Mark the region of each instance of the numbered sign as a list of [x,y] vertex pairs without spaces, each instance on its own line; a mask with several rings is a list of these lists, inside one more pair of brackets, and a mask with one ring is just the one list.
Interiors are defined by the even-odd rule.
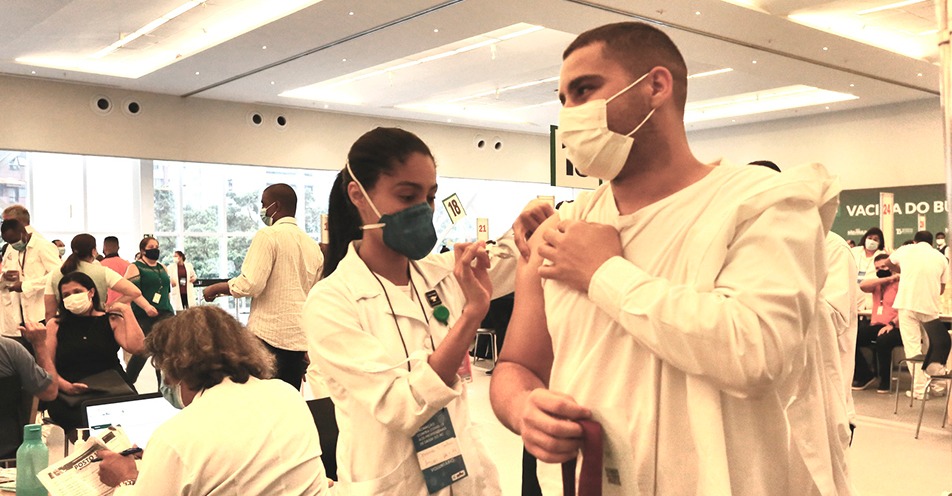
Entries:
[[555,206],[555,196],[549,195],[539,195],[538,194],[537,199],[547,201],[553,208],[554,210]]
[[895,233],[894,226],[894,208],[895,202],[893,193],[880,192],[880,229],[882,229],[885,238],[884,240],[885,248],[890,251],[893,249]]
[[477,218],[477,241],[489,241],[488,228],[488,218]]
[[918,231],[924,231],[927,229],[926,224],[926,216],[923,214],[919,214],[918,217]]
[[442,201],[452,223],[455,225],[458,221],[466,216],[462,203],[456,194],[454,193]]
[[325,244],[329,243],[328,215],[329,214],[320,214],[321,238],[321,242]]

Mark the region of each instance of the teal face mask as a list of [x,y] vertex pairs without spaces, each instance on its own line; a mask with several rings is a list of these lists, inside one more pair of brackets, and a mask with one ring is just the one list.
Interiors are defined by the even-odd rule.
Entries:
[[159,389],[163,397],[174,407],[180,410],[184,408],[181,392],[181,383],[178,383],[172,386],[167,385],[163,376],[159,385]]
[[27,242],[21,240],[10,244],[10,247],[19,252],[24,252],[27,246]]
[[386,246],[412,260],[420,260],[432,251],[438,240],[432,220],[433,216],[433,209],[425,202],[391,214],[381,215],[360,182],[356,179],[348,163],[346,168],[379,219],[378,223],[361,226],[362,230],[382,228],[383,232],[383,241]]

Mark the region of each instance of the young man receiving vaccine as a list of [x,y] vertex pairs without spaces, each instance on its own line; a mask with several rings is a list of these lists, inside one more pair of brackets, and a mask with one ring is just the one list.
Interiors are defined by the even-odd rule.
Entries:
[[[490,386],[493,407],[503,423],[521,436],[529,451],[545,463],[574,461],[583,445],[583,420],[601,423],[603,449],[584,458],[603,456],[600,484],[605,494],[660,494],[777,495],[850,494],[844,447],[848,432],[840,385],[824,374],[823,360],[836,360],[836,335],[818,307],[825,274],[824,237],[835,215],[837,187],[821,166],[791,168],[782,175],[751,166],[704,165],[690,153],[683,122],[688,72],[679,51],[663,32],[644,23],[619,23],[584,32],[566,49],[560,77],[560,129],[568,158],[583,173],[607,181],[595,191],[584,193],[545,222],[530,239],[531,255],[518,269],[515,307],[506,344]],[[560,494],[558,467],[544,464],[539,476],[546,494]]]

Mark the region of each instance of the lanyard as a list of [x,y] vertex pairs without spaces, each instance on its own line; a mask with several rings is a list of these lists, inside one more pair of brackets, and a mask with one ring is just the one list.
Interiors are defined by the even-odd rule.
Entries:
[[[409,354],[407,346],[396,316],[391,300],[385,286],[377,275],[368,267],[368,269],[377,281],[383,291],[392,315],[393,320],[398,332],[407,359],[409,359]],[[412,270],[408,276],[410,286],[413,292],[417,297],[417,301],[428,327],[428,336],[431,343],[431,347],[435,350],[435,344],[432,335],[429,331],[429,320],[422,305],[422,300],[419,295],[413,282],[412,275]],[[407,362],[408,371],[411,371],[410,363]]]

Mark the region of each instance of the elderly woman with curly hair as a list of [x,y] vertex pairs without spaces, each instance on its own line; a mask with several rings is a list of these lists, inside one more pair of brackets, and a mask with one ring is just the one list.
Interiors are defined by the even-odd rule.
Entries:
[[101,451],[100,479],[106,484],[122,488],[114,494],[183,495],[232,494],[255,495],[326,495],[328,484],[322,462],[318,434],[308,409],[299,392],[280,380],[271,380],[274,370],[274,359],[259,341],[229,314],[217,307],[199,305],[157,324],[145,342],[154,364],[172,389],[174,400],[184,405],[183,410],[158,428],[150,440],[139,470],[133,459],[108,451]]

